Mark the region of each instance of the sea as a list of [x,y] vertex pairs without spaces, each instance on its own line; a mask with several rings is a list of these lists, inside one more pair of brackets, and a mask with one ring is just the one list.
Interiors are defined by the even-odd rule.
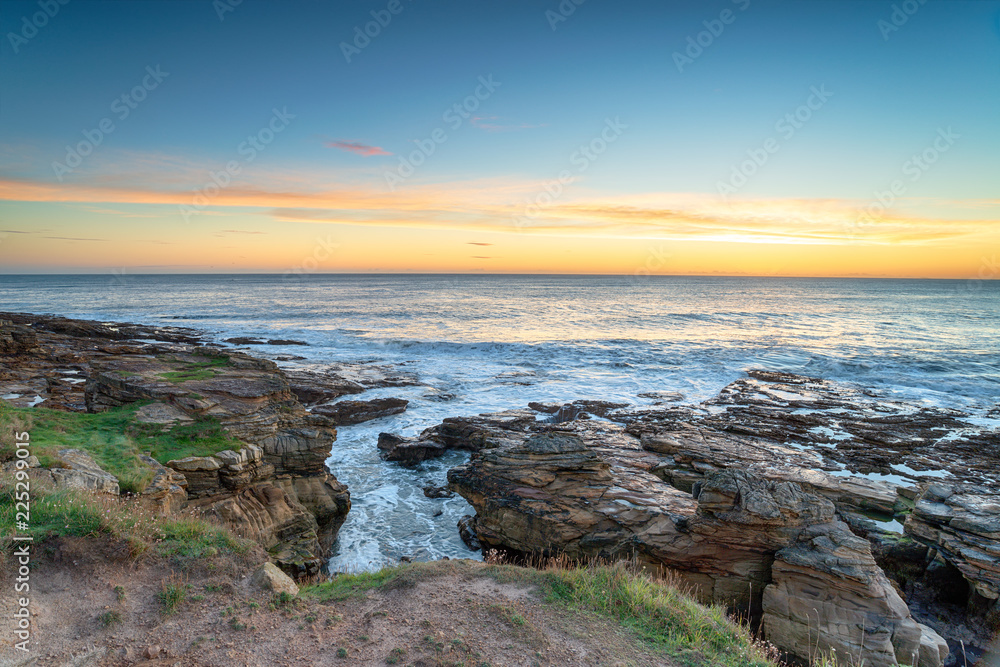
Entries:
[[109,275],[0,276],[0,310],[196,328],[219,340],[237,335],[307,341],[308,347],[250,346],[259,356],[300,355],[306,359],[280,364],[317,369],[330,362],[388,363],[419,377],[418,386],[377,389],[351,398],[400,397],[411,401],[406,413],[340,429],[328,461],[331,471],[351,489],[353,507],[335,545],[330,564],[331,571],[364,571],[402,559],[477,558],[460,540],[455,523],[472,509],[462,498],[428,499],[421,488],[446,483],[446,470],[465,461],[468,455],[457,451],[412,470],[379,460],[376,444],[380,431],[412,436],[448,417],[525,407],[529,401],[568,402],[577,399],[603,399],[642,405],[652,402],[637,395],[654,391],[679,392],[685,404],[703,401],[753,368],[792,372],[871,387],[889,398],[983,415],[1000,402],[1000,281],[705,277],[518,275],[245,275],[128,275],[119,271]]

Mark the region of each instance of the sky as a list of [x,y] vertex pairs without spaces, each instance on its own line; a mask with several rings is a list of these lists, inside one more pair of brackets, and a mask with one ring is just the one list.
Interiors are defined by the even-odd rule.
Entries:
[[949,0],[767,2],[763,0],[580,0],[277,2],[262,0],[95,1],[83,0],[0,1],[0,273],[441,272],[1000,278],[1000,2]]

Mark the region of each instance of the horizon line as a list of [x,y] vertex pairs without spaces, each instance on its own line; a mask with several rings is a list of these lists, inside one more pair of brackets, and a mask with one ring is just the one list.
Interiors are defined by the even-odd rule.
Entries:
[[311,277],[340,276],[432,276],[495,277],[605,277],[631,278],[639,280],[651,278],[741,278],[766,279],[828,279],[851,280],[922,280],[1000,282],[1000,278],[962,277],[839,275],[770,275],[748,274],[648,274],[620,273],[570,273],[556,272],[550,273],[516,272],[489,273],[483,272],[432,272],[400,271],[326,272],[180,272],[133,273],[107,271],[103,272],[51,273],[0,273],[0,279],[12,277],[76,277],[111,276],[119,278],[136,277],[177,276],[266,276],[285,277],[306,280]]

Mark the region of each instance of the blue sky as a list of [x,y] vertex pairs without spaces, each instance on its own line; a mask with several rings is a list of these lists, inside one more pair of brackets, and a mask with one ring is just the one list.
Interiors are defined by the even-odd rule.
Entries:
[[[939,219],[997,220],[997,157],[1000,153],[1000,2],[956,0],[763,2],[562,2],[574,12],[554,24],[559,2],[427,2],[399,0],[400,11],[348,63],[341,46],[390,2],[281,3],[246,0],[222,14],[211,0],[180,2],[88,2],[72,0],[15,49],[24,19],[41,11],[37,2],[2,2],[0,64],[0,179],[42,186],[125,187],[189,192],[205,184],[206,174],[238,156],[238,145],[267,124],[275,108],[295,117],[239,177],[245,187],[262,188],[277,181],[310,192],[333,186],[370,190],[370,196],[388,196],[384,175],[438,127],[448,135],[402,189],[441,188],[481,181],[490,204],[514,206],[571,165],[575,150],[597,138],[609,118],[628,128],[574,180],[560,202],[670,199],[669,195],[717,196],[719,183],[771,137],[780,147],[738,192],[739,199],[865,202],[899,176],[908,158],[928,148],[943,127],[959,137],[893,206],[902,215]],[[0,204],[4,222],[28,232],[57,218],[61,224],[90,225],[89,213],[35,196],[28,205],[9,193]],[[109,116],[116,125],[81,166],[58,183],[51,164]],[[123,121],[109,109],[113,100],[142,82],[149,66],[169,74]],[[458,129],[451,128],[441,116],[476,91],[481,76],[500,83]],[[781,137],[775,124],[805,103],[816,88],[831,93],[789,137]],[[163,227],[176,224],[175,203],[148,203],[142,214],[159,215]],[[707,46],[679,71],[674,57],[700,35]],[[218,215],[261,217],[268,206],[225,207],[218,201]],[[330,147],[330,142],[356,142],[391,154],[368,155]],[[497,213],[462,210],[464,230]],[[110,194],[96,198],[116,208],[137,204]],[[707,40],[710,26],[724,28]]]

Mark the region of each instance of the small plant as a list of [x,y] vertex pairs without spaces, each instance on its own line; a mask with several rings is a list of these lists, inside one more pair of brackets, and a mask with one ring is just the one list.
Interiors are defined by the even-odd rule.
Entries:
[[520,613],[513,613],[510,617],[511,623],[517,626],[523,626],[527,623],[525,619]]
[[126,596],[126,592],[124,588],[120,585],[116,585],[113,590],[116,596],[117,602],[123,602]]
[[191,596],[190,596],[189,600],[197,602],[205,600],[205,596],[200,594],[196,594]]
[[339,648],[338,648],[336,653],[337,657],[342,659],[347,658],[348,654],[348,652],[346,648],[341,647]]
[[260,605],[255,601],[250,601],[247,606],[252,611],[254,611],[258,609]]
[[304,619],[307,623],[313,623],[317,620],[317,616],[314,614],[310,613],[305,616]]
[[164,581],[161,590],[157,593],[157,597],[161,604],[164,615],[171,615],[175,613],[182,602],[185,600],[187,592],[187,586],[174,581]]
[[370,638],[366,635],[360,635],[358,638],[359,641],[364,642],[368,642]]
[[230,627],[235,631],[242,631],[246,629],[247,625],[243,623],[236,617],[234,616],[230,618],[229,623]]
[[397,647],[392,649],[389,656],[386,659],[386,664],[397,664],[402,658],[406,654],[406,650],[402,648]]
[[111,610],[104,613],[99,616],[99,619],[104,626],[105,627],[109,627],[113,625],[121,623],[122,619],[121,613],[115,610]]

